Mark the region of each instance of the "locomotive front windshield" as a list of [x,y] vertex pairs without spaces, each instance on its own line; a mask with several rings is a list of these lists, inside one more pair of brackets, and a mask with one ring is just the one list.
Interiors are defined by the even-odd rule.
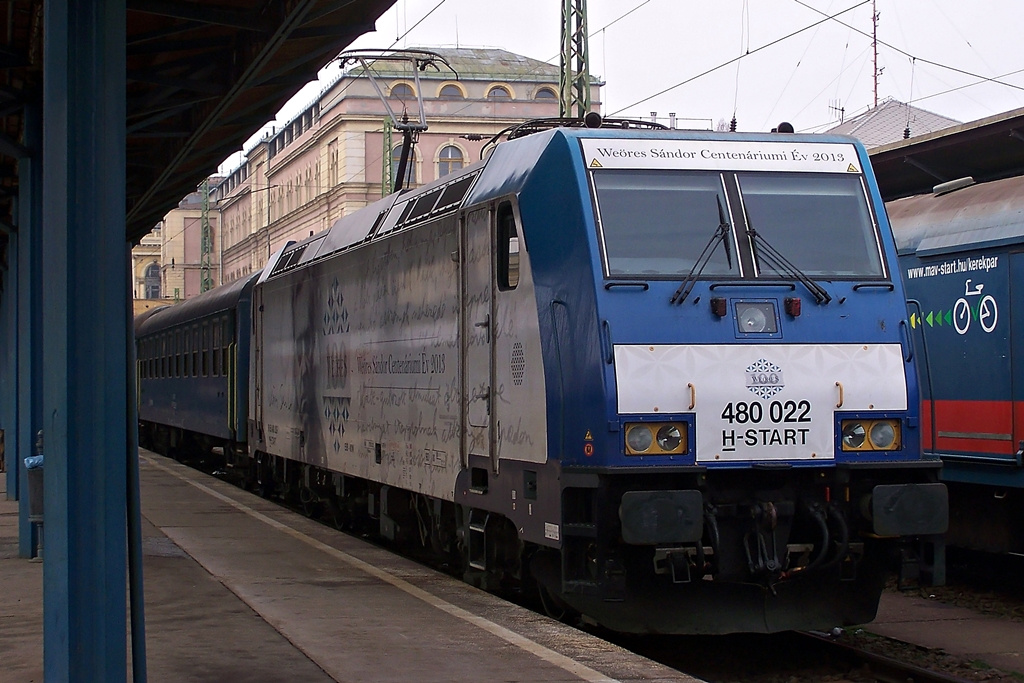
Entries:
[[[684,276],[693,268],[702,250],[721,223],[727,205],[721,175],[713,172],[684,172],[649,170],[611,170],[593,174],[598,199],[609,275]],[[728,249],[716,248],[703,272],[709,275],[739,276],[739,268],[730,234],[726,239]]]
[[[860,174],[754,173],[723,174],[718,172],[633,169],[607,169],[591,174],[597,201],[606,270],[609,277],[683,277],[692,272],[705,249],[713,250],[707,264],[699,270],[700,277],[759,277],[769,279],[786,277],[784,268],[767,256],[771,248],[808,276],[817,279],[840,278],[875,278],[884,276],[879,245]],[[750,251],[756,273],[741,273],[741,259],[737,257],[736,243]],[[726,185],[734,183],[740,206],[731,206],[727,200]]]
[[[748,227],[806,275],[813,278],[878,277],[883,275],[880,250],[859,175],[757,174],[738,174],[738,180]],[[756,259],[759,276],[773,278],[785,276],[776,263],[760,256]],[[761,255],[755,238],[753,245],[755,256]]]

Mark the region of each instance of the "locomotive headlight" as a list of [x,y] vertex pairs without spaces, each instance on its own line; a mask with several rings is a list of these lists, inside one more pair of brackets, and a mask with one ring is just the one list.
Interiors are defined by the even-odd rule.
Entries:
[[680,422],[669,423],[631,423],[625,425],[625,443],[627,455],[671,455],[687,453],[687,424]]
[[900,449],[901,428],[899,420],[891,419],[881,419],[879,420],[844,420],[841,427],[842,431],[842,451],[891,451]]
[[877,421],[871,425],[869,437],[874,448],[880,450],[889,450],[893,449],[896,443],[897,431],[897,423],[890,421]]
[[844,421],[842,429],[842,441],[844,450],[858,450],[862,448],[865,441],[866,431],[864,426],[861,422]]
[[736,318],[740,334],[774,333],[778,331],[776,319],[775,303],[764,301],[755,302],[745,301],[739,301],[735,303]]
[[657,433],[656,438],[659,448],[664,451],[669,452],[676,451],[679,447],[682,441],[682,435],[678,426],[673,424],[669,424],[661,427]]
[[629,453],[638,454],[645,453],[651,446],[653,442],[653,434],[649,426],[645,424],[633,424],[626,427],[626,440],[627,448]]

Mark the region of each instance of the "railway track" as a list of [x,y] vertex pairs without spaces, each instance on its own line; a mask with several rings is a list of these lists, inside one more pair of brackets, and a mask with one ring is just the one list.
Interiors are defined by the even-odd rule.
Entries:
[[[919,662],[930,659],[928,650],[911,645],[889,641],[904,654],[894,657],[857,646],[855,638],[812,632],[791,632],[776,634],[738,634],[723,636],[641,636],[620,634],[583,626],[585,630],[656,661],[712,683],[800,683],[825,680],[888,683],[961,683],[977,680],[933,669]],[[340,527],[307,505],[275,497],[279,504],[331,526]],[[185,459],[192,467],[239,484],[227,471],[215,469],[207,459]],[[538,602],[521,594],[506,597],[537,611],[545,611]],[[402,553],[414,560],[429,564],[439,571],[449,573],[449,569],[407,553]],[[355,529],[344,531],[372,540]],[[385,543],[394,553],[399,551]]]
[[805,639],[819,649],[830,659],[844,661],[853,669],[879,683],[963,683],[969,679],[943,672],[933,670],[899,659],[869,651],[843,642],[829,635],[805,632],[794,635]]
[[973,669],[970,664],[944,654],[907,644],[874,637],[867,641],[850,634],[836,638],[828,634],[792,632],[767,635],[755,634],[735,634],[723,636],[628,636],[602,632],[601,637],[648,658],[711,683],[819,683],[826,680],[848,683],[962,683],[980,680],[997,681],[1017,679],[995,677],[991,671]]

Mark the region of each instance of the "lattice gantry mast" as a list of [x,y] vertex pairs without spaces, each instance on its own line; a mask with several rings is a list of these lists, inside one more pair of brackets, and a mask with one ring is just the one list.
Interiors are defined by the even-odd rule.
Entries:
[[560,96],[559,117],[583,118],[589,111],[591,107],[586,8],[586,0],[563,0],[562,11],[560,70]]
[[201,244],[200,267],[200,292],[206,292],[213,288],[211,271],[212,238],[209,214],[209,201],[210,195],[209,178],[203,180],[199,189],[201,197]]

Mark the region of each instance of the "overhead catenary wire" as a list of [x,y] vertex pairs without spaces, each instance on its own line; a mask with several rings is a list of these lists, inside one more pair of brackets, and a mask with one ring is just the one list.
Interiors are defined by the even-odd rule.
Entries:
[[[1024,90],[1023,86],[997,80],[1002,77],[987,77],[962,69],[914,55],[885,41],[877,40],[877,43],[897,52],[902,55],[930,65],[989,82],[1019,90]],[[837,14],[830,16],[826,15],[826,19],[837,23],[874,40],[873,36],[839,19]],[[800,0],[792,0],[798,4],[819,14],[825,15],[825,13]]]
[[835,14],[826,16],[827,17],[772,41],[752,50],[748,50],[745,54],[736,57],[684,80],[613,112],[609,116],[615,116],[625,111],[701,78],[728,66],[739,60],[750,56],[780,43],[841,15],[849,12],[872,1],[870,0],[864,0]]

